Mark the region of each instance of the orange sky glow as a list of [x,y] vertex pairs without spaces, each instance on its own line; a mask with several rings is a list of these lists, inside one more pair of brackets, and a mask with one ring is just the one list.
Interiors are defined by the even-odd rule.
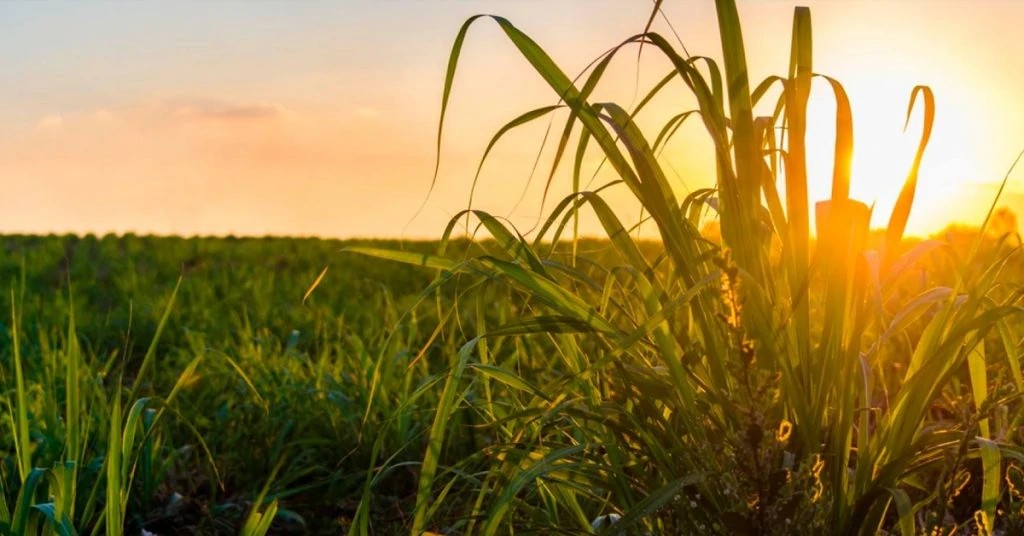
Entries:
[[[462,21],[476,13],[502,14],[536,40],[569,73],[575,75],[603,51],[643,29],[651,6],[644,2],[566,0],[562,2],[392,0],[388,2],[344,2],[172,4],[78,4],[4,3],[0,12],[0,156],[0,233],[25,232],[293,235],[428,238],[439,236],[448,220],[467,205],[473,174],[490,136],[505,122],[531,108],[554,103],[557,99],[493,24],[483,21],[470,31],[449,109],[437,185],[427,199],[435,157],[434,146],[444,71],[452,41]],[[920,129],[918,116],[902,131],[910,89],[921,83],[933,87],[937,108],[934,133],[921,170],[918,199],[907,230],[918,235],[934,232],[951,222],[979,224],[1000,182],[1024,143],[1024,62],[1018,38],[1024,3],[1012,1],[856,2],[739,1],[749,65],[755,80],[787,71],[792,7],[810,5],[814,26],[815,71],[840,79],[851,97],[855,132],[852,196],[875,205],[875,224],[883,226],[908,168]],[[537,175],[529,179],[547,123],[542,120],[514,132],[498,145],[486,165],[472,205],[509,218],[524,232],[537,222],[552,143],[542,152]],[[705,131],[695,122],[682,130],[662,155],[680,193],[711,185],[714,173]],[[828,87],[815,85],[810,106],[809,157],[812,196],[823,199],[830,191],[833,101]],[[666,14],[690,54],[720,56],[713,1],[666,1]],[[635,51],[619,56],[598,91],[598,100],[634,103],[637,79],[644,90],[669,70],[656,52],[646,50],[638,68]],[[680,85],[667,90],[638,121],[653,136],[666,118],[695,104]],[[1024,214],[1024,168],[1012,173],[1001,204]],[[626,221],[640,215],[624,188],[608,192]],[[554,183],[543,213],[569,191],[568,166]],[[653,29],[671,37],[672,30],[659,20]],[[595,151],[585,164],[591,173],[600,159]],[[584,232],[597,233],[595,222],[585,222]],[[611,178],[598,174],[593,187]]]

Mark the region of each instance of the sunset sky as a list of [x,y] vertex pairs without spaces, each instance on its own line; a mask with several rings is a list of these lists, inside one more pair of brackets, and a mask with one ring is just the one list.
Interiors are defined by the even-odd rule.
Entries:
[[[0,21],[0,232],[135,232],[169,234],[251,234],[437,237],[450,217],[466,206],[474,170],[492,133],[519,113],[557,100],[492,22],[481,21],[470,33],[453,94],[437,186],[428,198],[443,77],[451,44],[462,21],[476,13],[502,14],[534,38],[568,72],[575,75],[600,53],[643,28],[651,5],[642,1],[387,1],[368,2],[1,3]],[[793,6],[810,4],[814,24],[815,70],[843,81],[853,104],[856,139],[852,195],[876,206],[876,223],[883,224],[904,176],[919,134],[918,122],[902,134],[907,98],[916,83],[933,86],[937,107],[935,130],[923,167],[910,232],[927,234],[952,221],[978,223],[1004,174],[1024,143],[1024,47],[1019,38],[1024,2],[858,2],[739,2],[752,78],[786,73]],[[473,203],[528,229],[539,216],[544,172],[527,182],[547,123],[541,122],[508,136],[488,161]],[[694,122],[664,153],[680,192],[710,185],[713,175],[705,132]],[[713,1],[667,1],[666,13],[690,54],[720,56]],[[810,159],[814,195],[829,191],[832,100],[827,87],[815,86],[809,151],[829,155]],[[633,102],[637,70],[635,49],[621,56],[599,90],[599,100]],[[671,114],[694,104],[677,85],[642,119],[649,132]],[[654,51],[645,51],[639,70],[641,89],[668,71]],[[1002,203],[1024,212],[1024,168],[1014,172]],[[613,193],[624,215],[638,214],[624,192]],[[556,178],[552,200],[569,190],[565,175]],[[671,37],[671,30],[660,20],[654,29]]]

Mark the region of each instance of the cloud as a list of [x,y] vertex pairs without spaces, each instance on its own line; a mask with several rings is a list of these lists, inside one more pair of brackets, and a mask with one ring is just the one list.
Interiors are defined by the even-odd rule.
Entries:
[[177,117],[228,121],[269,119],[277,117],[281,112],[278,106],[262,103],[233,102],[218,99],[200,98],[180,98],[164,101],[163,105]]
[[[0,175],[10,191],[0,198],[0,227],[17,231],[125,231],[172,233],[208,233],[366,235],[401,231],[401,226],[422,200],[426,181],[410,186],[410,177],[423,177],[434,161],[428,133],[423,139],[410,136],[405,126],[379,120],[352,121],[356,105],[349,109],[300,103],[223,98],[216,95],[165,95],[36,117],[26,126],[33,132],[6,137],[0,130]],[[437,199],[456,199],[441,189]],[[382,198],[403,200],[399,203],[380,204]],[[446,218],[434,226],[443,229]]]

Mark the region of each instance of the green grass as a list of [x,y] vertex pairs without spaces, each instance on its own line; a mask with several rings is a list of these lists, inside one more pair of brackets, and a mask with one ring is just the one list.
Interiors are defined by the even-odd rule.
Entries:
[[[198,533],[207,534],[573,533],[736,534],[1014,533],[1024,527],[1024,452],[1020,325],[1024,269],[1017,236],[951,231],[943,241],[904,239],[934,115],[940,112],[928,87],[913,88],[907,115],[924,112],[919,148],[886,229],[870,231],[870,207],[849,197],[853,113],[840,81],[823,78],[836,101],[836,145],[831,200],[809,206],[806,167],[806,104],[814,76],[810,12],[795,10],[788,72],[757,83],[749,79],[736,5],[717,1],[722,61],[692,56],[648,27],[614,47],[575,79],[512,22],[500,17],[474,17],[458,31],[444,79],[441,126],[470,27],[492,21],[553,91],[553,105],[526,111],[498,130],[483,155],[519,126],[556,113],[564,120],[547,181],[571,180],[572,189],[526,237],[501,218],[471,208],[455,216],[436,243],[168,237],[0,237],[0,282],[9,283],[9,310],[0,333],[0,406],[0,534]],[[681,196],[671,185],[660,152],[685,120],[705,126],[716,163],[715,187]],[[612,61],[641,47],[672,68],[632,109],[600,100],[600,83]],[[637,121],[657,94],[681,89],[691,94],[696,110],[660,120],[664,127],[646,133]],[[606,197],[609,188],[629,189],[659,239],[641,242]],[[597,154],[616,180],[584,190],[587,156]],[[595,215],[605,235],[592,240],[577,236],[582,213]],[[471,242],[454,236],[463,225],[489,238]],[[756,118],[759,102],[775,113]]]
[[[738,13],[732,0],[716,1],[722,62],[690,56],[657,33],[646,31],[609,50],[575,80],[512,22],[497,16],[474,16],[461,27],[452,49],[444,87],[438,143],[467,31],[480,21],[493,21],[568,111],[549,176],[550,182],[574,136],[573,190],[529,239],[485,212],[471,211],[452,219],[448,232],[464,217],[496,240],[489,252],[456,260],[360,249],[363,254],[431,268],[441,281],[458,277],[464,302],[483,289],[507,288],[518,319],[498,325],[477,324],[476,336],[461,350],[447,379],[425,450],[411,532],[444,527],[491,535],[511,529],[588,531],[599,514],[621,515],[611,532],[781,534],[802,531],[866,535],[893,528],[907,534],[972,527],[990,533],[1005,517],[1003,471],[1024,459],[1009,424],[1019,422],[1019,349],[1020,287],[1003,284],[1002,271],[1017,249],[1006,243],[983,246],[980,238],[952,259],[953,270],[909,293],[905,280],[942,249],[931,241],[910,249],[903,238],[936,111],[931,90],[921,85],[910,93],[908,120],[919,102],[924,115],[920,144],[886,229],[872,242],[869,206],[849,198],[853,136],[852,111],[841,82],[824,76],[836,100],[836,140],[831,199],[816,204],[816,231],[811,229],[805,140],[813,56],[810,11],[795,9],[788,74],[754,84],[749,80]],[[592,99],[608,64],[623,50],[644,46],[672,66],[670,80],[690,94],[713,145],[717,188],[677,197],[656,150],[687,116],[671,118],[652,143],[634,120],[651,96],[673,85],[659,82],[634,110]],[[617,175],[613,183],[631,190],[663,247],[653,258],[642,254],[629,231],[634,222],[622,222],[598,190],[580,191],[580,167],[593,150]],[[467,407],[493,436],[479,455],[439,472],[437,463],[458,406]],[[592,209],[616,254],[599,262],[577,252],[577,213]],[[436,503],[467,487],[476,493],[457,519],[435,520]],[[546,107],[524,113],[500,129],[487,150],[507,131],[561,109]],[[710,242],[699,230],[708,217],[720,223],[721,242]],[[774,115],[754,118],[753,109],[775,91]],[[548,244],[568,244],[569,256],[554,254]],[[475,297],[477,309],[493,302],[485,294]]]
[[[346,242],[276,239],[191,239],[140,237],[19,237],[0,237],[0,278],[13,286],[13,299],[0,336],[4,411],[1,520],[14,534],[29,526],[70,526],[79,534],[185,530],[235,535],[244,524],[253,535],[275,518],[279,530],[330,532],[348,527],[375,441],[397,461],[410,461],[420,455],[413,446],[424,433],[425,414],[438,397],[430,393],[398,415],[402,401],[441,367],[430,363],[455,344],[440,338],[413,369],[407,369],[435,323],[429,311],[406,313],[430,279],[415,270],[338,254]],[[401,502],[411,470],[399,471],[380,485],[381,492]],[[316,292],[303,301],[305,291],[327,264],[332,265]],[[433,244],[406,244],[412,250],[434,249]]]
[[[736,492],[756,490],[756,479],[725,446],[739,449],[752,431],[746,419],[762,418],[764,472],[789,463],[791,475],[775,493],[792,501],[821,489],[823,495],[791,522],[826,525],[827,483],[792,446],[801,429],[795,425],[786,444],[773,440],[784,417],[769,421],[779,388],[758,392],[779,379],[752,369],[748,394],[742,369],[729,364],[723,374],[742,385],[732,401],[736,415],[715,411],[707,390],[677,391],[655,336],[666,318],[670,339],[691,335],[693,319],[684,309],[704,291],[716,292],[716,303],[731,299],[717,274],[661,306],[621,262],[620,247],[664,278],[664,253],[658,243],[581,240],[575,248],[538,243],[539,257],[514,242],[448,243],[445,257],[432,256],[439,243],[406,244],[406,253],[396,253],[397,243],[349,243],[303,240],[52,237],[5,237],[0,275],[13,283],[19,329],[0,337],[8,423],[0,437],[4,450],[0,520],[16,534],[28,530],[85,533],[149,530],[162,535],[177,530],[230,534],[271,525],[276,533],[408,532],[417,515],[426,527],[471,532],[552,527],[584,531],[597,516],[617,512],[624,522],[675,530],[674,510],[695,501],[707,527],[717,522],[743,526],[736,501],[721,513],[708,510],[721,481]],[[1019,327],[1005,322],[986,338],[984,353],[974,349],[929,411],[954,430],[980,429],[982,412],[1000,447],[1021,440],[1015,424],[1023,417],[1014,398],[1020,368],[1008,368],[1004,342],[1020,341]],[[961,278],[967,246],[941,247],[925,241],[914,246],[927,281],[913,272],[889,290],[903,302],[870,371],[878,389],[893,391],[911,356],[910,349],[949,292],[925,290]],[[969,523],[981,500],[983,466],[970,451],[921,469],[932,478],[959,483],[971,473],[973,481],[950,505],[960,522]],[[343,248],[377,252],[447,271],[431,286],[431,271],[339,252]],[[997,280],[1008,297],[1024,280],[1024,265],[1014,256]],[[703,446],[678,433],[685,425],[700,430],[702,418],[721,419],[734,429],[708,429]],[[985,365],[986,399],[977,405],[975,375],[979,358]],[[907,501],[920,500],[921,489],[936,489],[927,478],[906,489]],[[989,241],[979,251],[980,259],[996,258],[1006,247]],[[627,322],[636,329],[609,348],[604,345]],[[676,408],[692,402],[701,415],[665,411],[666,399]],[[560,284],[545,284],[520,266],[534,266]],[[691,381],[694,356],[682,353],[684,381]],[[607,320],[583,317],[588,304],[598,304]],[[332,265],[304,303],[303,298],[327,261]],[[727,314],[716,322],[736,337]],[[1018,500],[1003,490],[1000,509]],[[631,509],[616,503],[620,495],[633,501]],[[14,380],[20,363],[23,388]]]

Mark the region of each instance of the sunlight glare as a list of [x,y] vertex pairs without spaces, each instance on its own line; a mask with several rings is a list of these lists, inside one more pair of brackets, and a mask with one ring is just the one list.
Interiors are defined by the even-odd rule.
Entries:
[[[905,181],[921,135],[923,110],[920,102],[916,103],[907,128],[903,131],[906,109],[914,83],[894,73],[872,73],[848,78],[843,81],[853,109],[854,144],[850,196],[874,207],[871,224],[876,228],[885,227]],[[933,132],[921,166],[908,233],[924,235],[939,231],[948,221],[947,208],[956,204],[958,193],[970,186],[972,154],[971,140],[963,138],[976,127],[969,118],[938,105]],[[830,88],[821,80],[814,87],[808,109],[809,123],[807,138],[808,153],[809,193],[812,203],[830,197],[834,146],[835,102]],[[941,103],[942,95],[936,95],[937,104]]]

